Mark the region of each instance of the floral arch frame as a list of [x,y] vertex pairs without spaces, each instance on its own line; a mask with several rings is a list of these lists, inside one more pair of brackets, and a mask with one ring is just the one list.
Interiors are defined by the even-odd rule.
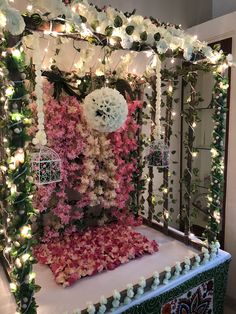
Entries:
[[[114,50],[149,51],[161,60],[168,58],[186,61],[191,69],[205,69],[213,73],[215,80],[212,103],[215,110],[213,118],[216,124],[213,134],[211,175],[212,182],[209,194],[209,220],[207,233],[211,254],[215,254],[217,236],[219,229],[221,210],[220,206],[221,188],[223,180],[223,148],[222,139],[224,135],[224,118],[228,84],[224,74],[225,67],[233,65],[231,56],[226,56],[219,48],[213,49],[205,43],[198,40],[196,36],[192,36],[185,33],[180,26],[162,23],[153,18],[144,18],[133,13],[123,13],[110,7],[102,10],[93,5],[88,4],[86,0],[77,0],[67,5],[62,2],[55,0],[49,2],[45,0],[35,1],[36,5],[29,5],[25,14],[21,16],[20,12],[11,7],[7,0],[3,0],[0,6],[0,51],[2,58],[0,62],[1,90],[1,130],[4,160],[1,164],[1,172],[0,177],[3,184],[1,191],[3,201],[1,202],[2,212],[0,220],[0,237],[3,253],[11,268],[10,277],[10,287],[16,298],[18,313],[36,314],[37,310],[34,294],[39,287],[35,283],[35,275],[32,268],[35,261],[32,255],[32,249],[34,242],[32,223],[38,211],[32,207],[32,196],[34,192],[34,184],[32,178],[28,148],[28,138],[25,130],[31,122],[30,112],[25,108],[28,101],[27,91],[23,81],[26,77],[23,56],[24,52],[21,43],[22,37],[29,34],[42,33],[46,36],[65,37],[81,41],[87,41],[93,45],[108,46]],[[190,242],[189,231],[189,226],[186,226],[185,239]],[[168,232],[168,216],[162,229]],[[170,270],[166,270],[160,278],[165,279]],[[187,186],[191,180],[188,175],[185,179]],[[152,212],[149,211],[149,223],[152,219]],[[113,296],[114,300],[119,299],[119,293]],[[189,102],[194,102],[194,91]],[[156,275],[155,282],[159,281],[160,277]],[[37,9],[42,13],[31,13]],[[92,314],[93,304],[89,310]],[[169,96],[173,92],[169,89]],[[167,196],[163,196],[165,203]],[[15,216],[16,211],[21,214]],[[142,282],[139,287],[144,287]],[[187,260],[186,265],[191,262]]]

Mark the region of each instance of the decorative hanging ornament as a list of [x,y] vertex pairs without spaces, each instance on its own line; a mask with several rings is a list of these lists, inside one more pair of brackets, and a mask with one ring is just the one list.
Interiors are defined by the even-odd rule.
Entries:
[[31,161],[32,169],[34,173],[35,177],[35,183],[38,185],[42,185],[59,182],[61,181],[61,160],[58,154],[53,150],[45,146],[42,146],[39,152],[33,154],[32,157]]
[[55,151],[50,148],[46,147],[47,139],[45,130],[44,125],[44,112],[43,103],[44,105],[43,96],[43,82],[41,74],[41,66],[42,62],[41,57],[39,41],[39,34],[34,34],[34,41],[35,39],[34,47],[34,51],[33,58],[35,66],[35,73],[36,77],[35,82],[36,82],[35,89],[37,109],[38,123],[38,130],[34,139],[33,140],[33,144],[39,147],[39,152],[33,154],[31,162],[33,171],[35,175],[35,180],[36,184],[41,185],[58,182],[61,181],[61,161],[59,155]]
[[91,128],[96,130],[100,132],[105,132],[109,133],[117,130],[125,123],[128,113],[128,107],[127,103],[125,99],[117,90],[106,87],[95,90],[86,97],[84,101],[84,112],[85,118],[88,124]]
[[165,168],[169,167],[169,163],[170,157],[169,148],[168,146],[161,137],[161,97],[162,93],[161,88],[161,62],[158,55],[156,54],[155,53],[152,63],[152,67],[155,67],[156,77],[156,106],[155,125],[155,129],[154,131],[156,139],[150,144],[148,152],[147,159],[149,167]]
[[147,158],[149,168],[150,167],[164,168],[168,168],[169,166],[169,164],[170,154],[168,145],[165,144],[163,140],[157,140],[153,142],[152,143],[149,147],[149,152]]

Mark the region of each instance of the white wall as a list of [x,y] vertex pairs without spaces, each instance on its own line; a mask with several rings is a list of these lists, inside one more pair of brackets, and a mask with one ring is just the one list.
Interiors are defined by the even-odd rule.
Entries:
[[[110,5],[123,11],[126,12],[126,11],[131,12],[135,9],[137,9],[137,13],[146,16],[152,16],[158,18],[162,21],[164,21],[178,24],[182,24],[183,27],[189,27],[203,22],[211,18],[212,14],[212,0],[198,0],[196,6],[196,0],[130,0],[91,0],[89,1],[101,7]],[[23,11],[24,12],[29,0],[15,0],[14,6]]]
[[212,0],[198,0],[196,6],[196,0],[143,0],[92,0],[91,2],[101,7],[105,5],[110,5],[119,9],[126,11],[132,12],[135,7],[137,9],[137,13],[141,14],[145,16],[152,16],[158,18],[162,21],[164,21],[178,24],[182,24],[183,27],[189,27],[203,22],[210,19],[212,15]]
[[[225,239],[225,250],[231,253],[233,258],[230,269],[230,273],[227,294],[236,301],[236,292],[235,288],[236,272],[236,230],[235,226],[236,220],[236,192],[235,194],[236,186],[236,145],[235,137],[236,131],[236,125],[235,121],[236,117],[236,108],[235,104],[236,94],[236,90],[235,86],[236,80],[236,68],[232,68],[231,94],[230,97],[231,104],[230,105],[229,137],[228,166],[227,190],[226,199],[226,221],[225,232],[226,230]],[[194,27],[188,30],[193,34],[197,34],[200,40],[205,40],[211,42],[226,38],[233,37],[233,52],[234,60],[236,60],[236,12],[224,16],[220,17],[200,25]]]
[[236,0],[213,0],[213,4],[212,2],[213,8],[213,16],[214,18],[217,17],[230,13],[234,11],[236,11]]

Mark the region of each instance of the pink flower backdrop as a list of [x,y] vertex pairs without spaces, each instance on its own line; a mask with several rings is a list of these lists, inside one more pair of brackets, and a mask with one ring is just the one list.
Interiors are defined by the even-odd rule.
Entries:
[[[133,174],[138,171],[137,160],[132,153],[138,149],[138,141],[137,132],[139,128],[135,118],[135,111],[143,105],[141,101],[128,102],[129,113],[126,122],[118,131],[108,134],[100,133],[89,128],[83,116],[83,105],[74,97],[62,95],[58,101],[51,96],[52,85],[47,84],[45,88],[45,126],[49,146],[57,152],[62,160],[62,182],[38,187],[34,200],[34,204],[40,211],[43,217],[43,225],[44,233],[41,239],[42,243],[36,249],[36,256],[40,262],[50,265],[57,282],[67,286],[84,276],[116,267],[120,264],[146,253],[152,253],[158,249],[157,244],[134,232],[128,225],[135,226],[141,223],[141,219],[136,219],[129,206],[130,194],[134,189]],[[109,250],[105,243],[109,238],[109,246],[117,247],[117,251],[112,256],[108,255]],[[92,235],[98,240],[92,241],[87,239]],[[35,104],[30,104],[31,110],[35,111]],[[115,226],[105,225],[117,221]],[[29,132],[34,133],[36,128],[32,127]],[[78,247],[76,243],[82,241],[83,245]],[[102,256],[92,252],[102,251]],[[63,265],[67,259],[70,265]],[[84,234],[77,231],[86,229]],[[88,269],[84,266],[88,262]],[[90,258],[94,261],[89,264]],[[118,233],[115,237],[114,230]],[[125,245],[128,238],[129,244]],[[61,236],[63,230],[63,242]],[[76,259],[76,265],[72,261]],[[107,233],[107,240],[104,238]],[[118,238],[122,233],[122,238]]]

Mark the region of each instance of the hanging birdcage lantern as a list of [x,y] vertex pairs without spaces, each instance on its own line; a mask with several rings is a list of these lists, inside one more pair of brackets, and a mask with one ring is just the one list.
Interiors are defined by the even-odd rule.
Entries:
[[61,180],[61,160],[58,154],[53,150],[45,146],[43,146],[39,151],[39,152],[33,154],[32,157],[31,162],[32,168],[35,178],[35,183],[38,185],[44,185],[52,183],[60,182]]
[[168,145],[165,144],[163,140],[157,140],[153,142],[152,142],[149,148],[148,154],[147,157],[148,166],[151,167],[164,168],[168,168],[169,166],[170,154]]
[[31,162],[32,170],[34,174],[35,178],[35,184],[40,185],[44,185],[61,181],[61,160],[58,154],[52,149],[46,146],[47,144],[47,138],[44,125],[45,120],[44,116],[43,103],[44,105],[43,96],[43,84],[41,72],[41,62],[42,64],[39,42],[39,35],[35,34],[34,38],[35,42],[35,47],[33,55],[33,59],[35,66],[35,76],[36,74],[35,83],[35,89],[37,109],[38,125],[38,130],[32,142],[40,150],[37,152],[32,154]]

